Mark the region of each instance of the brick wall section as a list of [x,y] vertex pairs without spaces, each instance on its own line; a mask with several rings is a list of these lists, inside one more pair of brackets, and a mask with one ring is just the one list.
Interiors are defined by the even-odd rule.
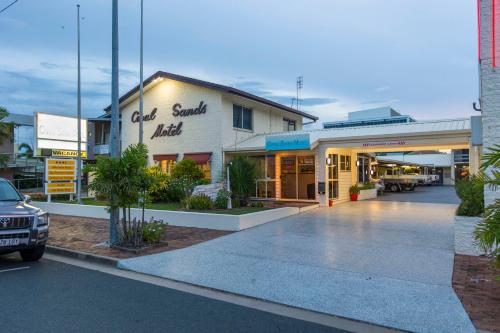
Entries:
[[[497,68],[493,70],[492,63],[492,9],[492,0],[480,0],[481,10],[481,34],[480,38],[481,52],[481,104],[483,120],[483,147],[486,148],[496,144],[500,144],[500,40],[499,35],[500,31],[499,27],[500,11],[500,2],[496,7],[496,29],[497,39],[496,37]],[[486,188],[485,191],[485,204],[491,204],[495,199],[500,197],[499,192]]]

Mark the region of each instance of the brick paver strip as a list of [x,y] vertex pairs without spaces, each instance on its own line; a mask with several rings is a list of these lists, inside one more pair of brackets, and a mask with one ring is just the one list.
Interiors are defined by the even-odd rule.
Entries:
[[455,255],[453,279],[453,287],[474,324],[476,328],[492,332],[500,332],[500,281],[496,279],[500,274],[500,270],[492,268],[492,259],[484,257],[480,257],[461,255]]
[[[90,253],[116,258],[129,258],[139,256],[131,252],[106,247],[97,245],[104,243],[108,238],[108,220],[70,216],[56,215],[51,215],[51,220],[49,240],[49,245]],[[209,229],[172,226],[167,225],[165,235],[162,240],[168,242],[168,245],[159,245],[143,251],[138,255],[145,255],[183,248],[206,241],[231,233],[232,232]]]

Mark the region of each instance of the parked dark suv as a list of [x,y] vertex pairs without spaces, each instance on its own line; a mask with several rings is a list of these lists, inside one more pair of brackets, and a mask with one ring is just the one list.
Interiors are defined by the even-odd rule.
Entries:
[[38,261],[43,255],[48,237],[49,227],[49,214],[36,207],[29,205],[29,196],[22,196],[10,182],[0,177],[0,254],[4,254],[19,251],[21,256],[24,261]]

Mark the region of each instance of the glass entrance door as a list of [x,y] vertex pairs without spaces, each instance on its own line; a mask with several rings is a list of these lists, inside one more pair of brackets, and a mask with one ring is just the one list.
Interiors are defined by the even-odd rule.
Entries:
[[315,159],[314,155],[294,155],[292,156],[287,156],[281,157],[281,178],[280,176],[281,184],[281,198],[286,199],[315,200]]
[[297,199],[297,169],[296,156],[285,156],[281,158],[281,198],[286,199]]

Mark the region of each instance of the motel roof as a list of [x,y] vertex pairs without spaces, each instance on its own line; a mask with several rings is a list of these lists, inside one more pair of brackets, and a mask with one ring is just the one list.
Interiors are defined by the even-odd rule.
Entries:
[[225,147],[224,151],[259,151],[265,149],[266,137],[281,136],[297,136],[303,134],[309,134],[311,149],[321,142],[334,141],[344,141],[354,139],[367,139],[371,138],[382,139],[388,138],[393,139],[418,135],[433,135],[457,133],[470,133],[471,127],[469,118],[460,118],[458,119],[422,121],[406,123],[377,125],[373,126],[355,127],[324,129],[314,129],[290,132],[285,132],[269,134],[261,134],[253,136],[234,145]]
[[[286,106],[281,104],[246,92],[235,88],[188,77],[161,71],[160,70],[143,81],[144,88],[157,80],[157,79],[164,78],[182,82],[199,86],[242,97],[285,111],[299,115],[310,120],[317,121],[319,118],[310,114]],[[139,84],[119,98],[120,105],[130,99],[136,99],[140,88]],[[108,113],[111,109],[111,104],[104,109]]]

